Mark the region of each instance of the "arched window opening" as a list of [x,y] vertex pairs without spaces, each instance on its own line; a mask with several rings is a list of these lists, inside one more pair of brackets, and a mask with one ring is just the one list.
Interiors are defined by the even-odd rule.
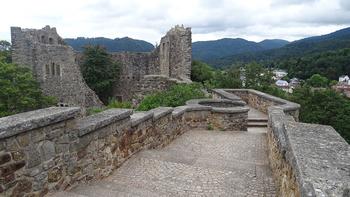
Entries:
[[43,34],[41,37],[41,42],[44,43],[45,43],[45,36]]
[[50,75],[50,69],[49,65],[46,64],[45,67],[45,71],[46,75]]
[[55,73],[55,64],[53,62],[51,65],[51,72],[53,73],[51,73],[54,77]]
[[53,44],[53,38],[49,38],[49,44]]
[[56,65],[56,75],[60,76],[61,74],[60,65]]

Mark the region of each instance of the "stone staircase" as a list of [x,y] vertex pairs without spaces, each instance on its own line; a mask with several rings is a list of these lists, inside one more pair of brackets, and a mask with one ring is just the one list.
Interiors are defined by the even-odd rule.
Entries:
[[266,118],[248,118],[248,128],[257,127],[261,127],[266,128],[268,125],[268,119]]

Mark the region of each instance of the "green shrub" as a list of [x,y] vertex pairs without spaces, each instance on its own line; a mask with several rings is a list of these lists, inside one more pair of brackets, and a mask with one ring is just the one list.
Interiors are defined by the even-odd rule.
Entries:
[[213,123],[208,123],[207,128],[207,130],[214,130],[214,128],[212,124]]
[[131,109],[132,107],[132,106],[131,102],[120,102],[114,99],[110,99],[107,106],[105,107],[92,107],[87,110],[87,115],[91,115],[99,113],[104,111],[108,109],[117,108],[124,108]]
[[122,102],[118,101],[115,99],[110,99],[108,104],[107,107],[108,108],[128,108],[128,109],[132,108],[132,103],[130,102]]
[[186,101],[193,99],[204,98],[205,96],[203,92],[201,90],[201,85],[200,85],[196,83],[191,83],[193,84],[179,84],[172,86],[169,90],[161,92],[154,93],[145,97],[137,109],[137,110],[141,111],[145,111],[158,107],[162,106],[165,107],[174,107],[178,106],[185,105]]
[[90,108],[88,108],[87,111],[87,115],[91,115],[99,113],[106,110],[106,108],[92,107]]

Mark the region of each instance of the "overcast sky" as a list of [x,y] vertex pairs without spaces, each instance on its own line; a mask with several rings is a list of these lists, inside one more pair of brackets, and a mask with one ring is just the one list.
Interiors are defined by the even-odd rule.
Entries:
[[10,40],[10,26],[18,26],[26,28],[40,28],[49,25],[57,28],[59,34],[64,38],[81,37],[96,37],[101,36],[110,38],[123,37],[127,36],[148,41],[155,44],[166,31],[176,24],[183,24],[192,28],[193,36],[193,41],[219,39],[224,37],[235,38],[239,37],[254,41],[275,38],[285,39],[290,41],[310,36],[326,34],[342,28],[350,26],[350,0],[170,0],[58,0],[54,1],[48,0],[2,0],[1,5],[0,18],[0,39]]

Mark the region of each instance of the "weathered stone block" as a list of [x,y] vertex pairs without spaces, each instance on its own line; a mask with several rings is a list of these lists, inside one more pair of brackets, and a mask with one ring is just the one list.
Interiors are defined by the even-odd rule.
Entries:
[[44,141],[40,147],[40,151],[42,160],[45,161],[52,159],[56,156],[55,147],[54,143],[51,141]]
[[17,140],[19,145],[22,147],[28,146],[30,142],[30,135],[28,134],[23,134],[18,136],[17,135]]
[[15,187],[13,188],[11,196],[23,196],[24,194],[29,193],[32,189],[32,183],[28,180],[22,179],[24,180],[21,180],[17,181],[17,183]]
[[26,151],[26,155],[27,167],[30,168],[34,167],[40,164],[41,163],[41,159],[40,152],[39,152],[37,147],[35,145],[31,145],[31,147],[30,145]]
[[11,152],[12,157],[14,161],[26,160],[25,159],[25,155],[24,151],[20,150],[21,151],[15,151]]
[[48,171],[48,182],[50,183],[59,181],[62,177],[62,169],[60,167],[56,167]]

